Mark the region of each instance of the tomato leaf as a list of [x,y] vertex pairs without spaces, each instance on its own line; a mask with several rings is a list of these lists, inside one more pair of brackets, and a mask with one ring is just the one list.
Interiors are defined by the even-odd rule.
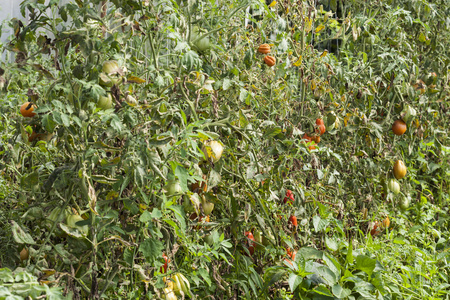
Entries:
[[16,242],[20,244],[35,244],[35,242],[31,236],[31,235],[27,233],[13,220],[9,221],[11,222],[13,237],[15,241]]
[[158,258],[160,257],[162,250],[163,252],[164,247],[161,241],[155,239],[149,238],[145,239],[140,243],[139,252],[141,252],[144,256],[147,262],[152,263]]

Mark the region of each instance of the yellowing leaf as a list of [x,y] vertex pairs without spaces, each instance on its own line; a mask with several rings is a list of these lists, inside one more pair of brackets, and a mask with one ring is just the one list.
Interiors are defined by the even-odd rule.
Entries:
[[312,80],[311,81],[311,90],[315,90],[317,86],[316,87],[316,83],[314,79]]
[[328,51],[329,50],[324,50],[320,57],[321,58],[325,57],[327,55]]
[[272,1],[269,6],[270,7],[274,7],[275,6],[277,2],[276,1]]
[[300,56],[297,61],[293,64],[294,66],[299,67],[302,63],[302,56]]
[[324,29],[326,27],[322,24],[320,25],[315,29],[315,33],[317,33]]
[[136,83],[141,84],[139,83],[143,83],[147,82],[145,80],[140,78],[136,76],[129,76],[127,79],[128,82],[131,83]]
[[311,31],[312,27],[312,20],[307,17],[305,19],[304,31],[307,33],[309,33]]

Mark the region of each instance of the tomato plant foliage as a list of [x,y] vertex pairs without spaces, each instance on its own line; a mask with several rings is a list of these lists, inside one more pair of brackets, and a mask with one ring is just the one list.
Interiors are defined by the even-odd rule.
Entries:
[[[239,1],[95,0],[60,3],[28,0],[21,3],[21,13],[28,21],[13,19],[4,23],[14,32],[1,48],[6,60],[0,64],[1,123],[0,232],[0,300],[11,295],[37,297],[44,294],[58,298],[165,299],[200,298],[233,299],[443,299],[449,292],[449,204],[450,198],[449,87],[449,4],[445,1],[390,0],[386,1]],[[33,282],[26,291],[14,291],[16,282]],[[402,161],[401,172],[391,168]],[[26,260],[20,252],[25,248],[29,251]],[[23,103],[30,103],[32,112],[26,110]],[[394,130],[394,121],[402,126]]]

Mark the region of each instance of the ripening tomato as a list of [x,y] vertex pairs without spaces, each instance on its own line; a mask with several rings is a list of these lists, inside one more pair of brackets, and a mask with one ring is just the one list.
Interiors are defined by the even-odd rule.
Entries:
[[28,249],[24,248],[20,251],[20,257],[21,261],[27,260],[29,257],[29,253]]
[[284,204],[291,204],[291,206],[294,202],[295,201],[293,192],[291,190],[287,190],[283,201],[284,201]]
[[407,169],[405,165],[402,160],[397,160],[394,165],[393,171],[395,178],[399,180],[406,176]]
[[31,102],[25,102],[20,108],[20,113],[21,113],[23,117],[33,117],[37,114],[32,111],[37,107]]
[[317,120],[316,118],[316,124],[318,127],[318,132],[321,136],[322,135],[325,133],[326,129],[325,124],[324,126],[324,121],[322,119],[318,118]]
[[373,226],[370,232],[371,235],[373,236],[378,234],[379,232],[378,225],[379,227],[379,222],[377,221],[376,220],[373,224]]
[[389,228],[390,224],[390,220],[388,216],[386,216],[386,217],[382,222],[383,228]]
[[394,134],[399,136],[404,134],[406,131],[407,130],[407,126],[405,122],[404,121],[399,119],[394,122],[392,126],[392,130]]

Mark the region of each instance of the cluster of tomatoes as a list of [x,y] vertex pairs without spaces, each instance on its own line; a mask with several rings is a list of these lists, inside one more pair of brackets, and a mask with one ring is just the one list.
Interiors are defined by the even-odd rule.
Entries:
[[309,145],[308,148],[310,150],[316,150],[315,145],[319,143],[321,139],[320,136],[322,136],[326,131],[326,127],[324,123],[323,119],[319,118],[317,119],[316,120],[316,130],[315,134],[310,135],[306,133],[305,132],[304,136],[301,138],[306,141],[307,144],[314,142],[314,143]]
[[[166,286],[163,290],[164,296],[163,294],[163,299],[168,300],[176,300],[179,298],[176,296],[181,296],[184,300],[185,296],[192,297],[190,290],[190,283],[184,275],[180,273],[174,273],[169,277],[163,277]],[[163,266],[161,266],[160,271],[162,273],[166,273],[168,268],[168,263],[170,263],[170,260],[164,252],[162,256],[164,260]]]
[[[275,57],[268,55],[266,55],[264,58],[264,63],[270,67],[274,66],[276,64],[276,60]],[[269,44],[263,44],[259,46],[257,51],[262,54],[268,54],[271,52],[271,49]]]

